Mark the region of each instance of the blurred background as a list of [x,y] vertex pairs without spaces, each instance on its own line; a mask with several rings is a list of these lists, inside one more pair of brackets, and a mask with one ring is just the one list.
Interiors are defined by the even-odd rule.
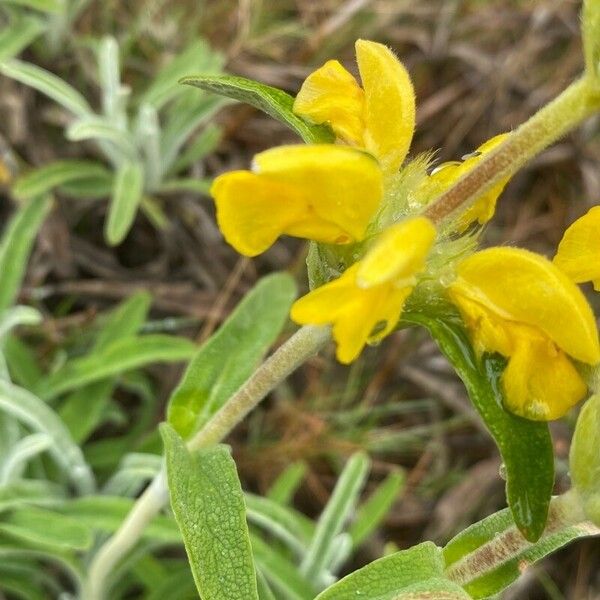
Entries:
[[[362,37],[388,44],[408,67],[416,89],[419,121],[410,156],[433,149],[439,161],[458,159],[495,134],[513,129],[575,79],[583,67],[579,29],[579,2],[550,0],[521,1],[451,0],[215,0],[75,2],[69,17],[47,29],[19,56],[58,75],[79,91],[96,110],[102,102],[95,51],[102,36],[115,36],[121,55],[121,81],[129,88],[133,109],[162,68],[200,39],[205,40],[199,65],[216,51],[223,70],[296,92],[307,73],[334,57],[355,73],[353,41]],[[338,465],[356,449],[367,449],[374,462],[369,487],[400,466],[405,472],[405,485],[381,529],[347,567],[357,567],[381,555],[387,543],[402,549],[423,540],[446,541],[460,529],[505,505],[498,453],[471,406],[461,385],[424,331],[408,329],[391,336],[380,347],[368,349],[350,368],[337,364],[330,349],[306,364],[229,438],[245,489],[263,493],[288,464],[302,460],[307,466],[305,481],[296,495],[295,506],[310,516],[319,513],[330,495]],[[246,105],[213,105],[190,133],[206,136],[204,147],[180,163],[180,173],[203,184],[157,185],[149,191],[131,229],[120,245],[107,246],[102,234],[108,203],[65,188],[56,192],[56,204],[39,237],[19,300],[43,311],[44,323],[27,331],[28,345],[43,364],[56,363],[65,352],[76,353],[94,331],[98,315],[142,288],[153,295],[152,313],[145,329],[185,335],[199,341],[207,338],[261,275],[282,269],[292,272],[305,290],[305,243],[284,238],[258,259],[243,259],[224,243],[215,224],[213,205],[205,191],[208,179],[224,171],[248,167],[254,154],[269,147],[298,141],[280,124]],[[486,244],[514,244],[552,255],[566,225],[600,201],[600,121],[596,118],[537,158],[508,185],[484,237]],[[10,183],[18,174],[60,159],[99,160],[98,144],[64,132],[71,119],[68,111],[34,89],[0,75],[0,150],[2,156],[0,226],[14,207]],[[577,543],[530,569],[503,599],[600,599],[600,540]],[[118,410],[92,433],[83,448],[95,469],[110,471],[117,459],[105,451],[114,439],[128,439],[132,448],[145,448],[157,443],[150,433],[163,416],[164,404],[182,368],[159,366],[148,371],[158,398],[146,427],[135,439],[126,437],[140,410],[140,400],[125,388],[115,396]],[[551,425],[558,457],[556,492],[568,488],[567,455],[575,415]],[[181,147],[179,157],[194,144],[189,137]]]

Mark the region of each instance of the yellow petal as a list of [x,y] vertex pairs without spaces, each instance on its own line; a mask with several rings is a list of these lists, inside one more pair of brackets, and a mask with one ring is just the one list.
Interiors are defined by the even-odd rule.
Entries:
[[415,96],[409,74],[403,65],[387,47],[381,44],[359,39],[356,43],[356,55],[365,96],[365,105],[364,120],[366,129],[364,135],[365,147],[377,157],[386,173],[396,172],[408,154],[415,126]]
[[423,270],[427,255],[436,237],[436,230],[433,224],[425,217],[416,217],[393,225],[387,229],[383,233],[361,262],[357,276],[358,286],[366,288],[389,281],[414,277],[415,274]]
[[[508,134],[504,133],[489,139],[461,162],[452,162],[440,165],[432,174],[426,182],[428,194],[438,195],[444,192],[463,176],[472,169],[491,151],[504,141]],[[459,230],[464,230],[474,221],[484,224],[492,218],[494,214],[497,200],[510,178],[506,178],[478,198],[476,202],[462,214],[457,224]]]
[[298,324],[305,324],[320,325],[333,322],[339,312],[345,309],[345,304],[351,297],[355,290],[355,275],[359,264],[355,264],[344,272],[339,278],[315,289],[299,299],[293,304],[290,313],[291,319]]
[[380,320],[374,314],[369,295],[359,295],[353,296],[352,300],[348,301],[344,311],[340,312],[337,319],[333,323],[332,333],[337,345],[336,356],[340,363],[347,364],[356,359],[367,343],[371,332]]
[[600,205],[591,209],[583,216],[575,221],[565,232],[559,245],[557,253],[553,260],[554,264],[564,272],[569,278],[578,283],[596,280],[595,286],[598,290],[597,281],[600,277]]
[[364,100],[364,93],[353,76],[337,60],[330,60],[307,77],[294,101],[293,109],[294,113],[317,124],[328,123],[338,137],[352,145],[363,146],[363,136],[364,124],[363,120]]
[[378,341],[393,331],[400,317],[404,303],[413,288],[399,289],[388,283],[367,289],[358,288],[355,277],[361,263],[356,263],[339,278],[314,290],[294,303],[291,310],[291,319],[297,323],[318,325],[333,324],[332,333],[337,345],[336,354],[339,361],[346,364],[354,360],[368,342]]
[[372,329],[368,338],[369,343],[377,342],[381,340],[391,333],[399,322],[405,302],[413,289],[412,287],[397,288],[391,284],[386,294],[381,296],[379,305],[376,311],[378,317],[375,326],[375,330]]
[[284,184],[269,180],[248,171],[235,171],[227,173],[216,178],[211,189],[211,194],[215,200],[217,212],[217,223],[227,242],[240,253],[247,256],[255,256],[266,250],[285,230],[290,223],[302,219],[308,210],[305,197],[300,191]]
[[449,287],[453,292],[472,299],[502,319],[532,326],[540,330],[568,354],[581,361],[594,365],[600,361],[600,348],[595,320],[591,309],[578,287],[561,271],[545,258],[523,249],[503,247],[495,247],[475,253],[461,262],[458,267],[458,279]]
[[[379,206],[383,194],[382,173],[376,161],[365,153],[346,146],[325,145],[283,146],[265,151],[254,158],[257,172],[269,180],[301,192],[307,203],[312,214],[320,220],[335,224],[353,240],[362,240],[370,220]],[[306,235],[311,239],[322,240]]]
[[497,352],[506,357],[510,355],[513,350],[513,343],[507,323],[509,323],[488,310],[482,304],[463,294],[461,286],[449,286],[449,295],[452,301],[459,309],[464,322],[471,335],[473,346],[478,354],[485,352],[493,353]]
[[503,374],[502,380],[507,408],[516,414],[529,419],[545,421],[560,418],[573,406],[583,399],[587,390],[586,385],[568,357],[551,342],[534,336],[522,339],[511,357]]

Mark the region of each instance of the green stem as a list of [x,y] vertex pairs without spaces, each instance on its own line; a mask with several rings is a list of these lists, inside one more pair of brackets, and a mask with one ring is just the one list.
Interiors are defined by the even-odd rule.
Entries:
[[545,106],[508,136],[499,146],[425,209],[423,214],[434,222],[438,223],[453,215],[458,209],[465,210],[484,194],[500,182],[512,176],[526,163],[544,149],[576,127],[587,118],[600,110],[600,94],[588,77],[583,77],[573,83],[551,102]]
[[[218,443],[254,408],[281,382],[326,344],[330,337],[330,328],[306,326],[300,329],[263,363],[247,381],[188,443],[188,449],[193,450]],[[116,566],[122,558],[138,541],[147,525],[168,501],[168,489],[164,467],[138,499],[119,529],[98,551],[90,564],[87,582],[84,588],[84,600],[105,600],[107,581]]]

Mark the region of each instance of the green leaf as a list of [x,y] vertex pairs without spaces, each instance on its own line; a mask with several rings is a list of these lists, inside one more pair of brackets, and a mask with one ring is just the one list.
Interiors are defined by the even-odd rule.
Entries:
[[47,13],[60,13],[64,7],[62,0],[2,0],[1,4],[11,4],[17,6],[25,7]]
[[21,385],[27,389],[33,389],[42,377],[43,373],[37,364],[35,355],[27,345],[18,338],[14,336],[9,336],[5,341],[3,350],[13,381]]
[[179,80],[192,70],[216,74],[220,71],[224,61],[222,55],[214,52],[204,40],[194,40],[183,52],[176,57],[157,74],[144,94],[141,101],[142,104],[151,104],[158,110],[182,91],[176,84]]
[[181,79],[180,83],[200,88],[250,105],[264,112],[283,123],[298,134],[307,143],[329,143],[334,141],[334,135],[329,127],[322,125],[313,125],[294,114],[293,109],[294,98],[282,90],[245,78],[227,75],[223,76],[192,76]]
[[600,529],[588,521],[573,522],[573,515],[581,511],[576,496],[567,494],[553,499],[550,508],[547,528],[537,542],[532,544],[525,539],[516,528],[510,511],[506,509],[494,514],[462,531],[446,545],[443,552],[446,564],[445,576],[461,585],[474,599],[485,598],[496,595],[522,576],[524,567],[528,566],[575,539],[600,534]]
[[528,540],[535,541],[540,537],[546,524],[547,514],[554,481],[554,459],[552,442],[547,423],[529,421],[504,410],[500,378],[505,364],[504,359],[485,355],[481,361],[477,359],[461,320],[452,307],[446,306],[432,316],[414,313],[403,313],[403,321],[422,325],[427,328],[466,386],[470,398],[499,448],[505,467],[507,500],[519,529]]
[[23,480],[19,481],[14,481],[0,487],[0,513],[12,509],[21,507],[28,504],[32,504],[40,506],[52,505],[62,498],[63,491],[60,487],[45,480]]
[[600,3],[596,0],[585,0],[583,3],[582,18],[582,34],[585,60],[586,74],[595,80],[596,84],[600,83]]
[[358,546],[364,542],[376,529],[385,517],[404,486],[405,479],[404,472],[399,469],[391,472],[372,494],[364,504],[360,506],[355,519],[349,530],[354,547]]
[[102,165],[94,161],[74,160],[66,160],[55,162],[33,170],[18,178],[14,184],[12,190],[15,197],[26,200],[45,194],[56,187],[78,181],[98,177],[111,177],[110,172]]
[[82,444],[100,424],[104,417],[114,389],[114,382],[110,380],[102,380],[76,389],[66,397],[58,412],[59,416],[69,431],[74,441]]
[[600,395],[595,394],[587,400],[580,412],[571,444],[569,464],[573,486],[581,497],[584,504],[584,509],[589,519],[600,526]]
[[[108,408],[115,384],[111,378],[76,388],[65,400],[61,405],[59,412],[61,418],[70,431],[75,441],[81,443],[93,432],[102,421]],[[144,323],[151,303],[151,295],[145,292],[138,292],[122,303],[112,311],[98,335],[92,351],[93,353],[102,352],[112,344],[124,339],[133,337]]]
[[140,329],[146,320],[152,301],[152,297],[150,293],[143,291],[135,293],[130,297],[116,307],[110,314],[106,322],[99,333],[94,347],[94,351],[101,351],[116,341],[134,336]]
[[9,307],[15,300],[24,275],[28,258],[39,229],[51,207],[51,200],[47,197],[40,197],[22,206],[9,223],[5,231],[0,244],[0,313]]
[[247,492],[245,495],[247,511],[263,516],[265,520],[269,520],[286,529],[300,541],[307,544],[314,534],[315,528],[313,521],[301,513],[290,507],[284,506],[266,497],[255,495]]
[[117,245],[122,242],[132,226],[137,210],[142,198],[144,183],[144,172],[142,164],[135,163],[124,163],[119,169],[116,176],[109,212],[105,226],[105,238],[109,245]]
[[49,449],[52,444],[52,440],[46,433],[34,433],[25,436],[12,446],[9,453],[2,458],[2,463],[0,467],[0,486],[12,480],[17,480],[21,478],[28,462],[34,457],[43,452]]
[[208,195],[213,181],[208,179],[184,178],[174,179],[166,181],[160,185],[158,191],[162,193],[185,192],[192,192],[204,195]]
[[[103,496],[87,496],[56,505],[55,509],[75,520],[90,529],[112,534],[117,531],[133,507],[135,502],[133,499],[101,495]],[[173,519],[166,516],[158,515],[144,529],[143,538],[164,544],[173,545],[181,544],[181,535],[176,523]]]
[[79,387],[105,378],[119,375],[127,371],[157,362],[174,362],[185,361],[191,358],[196,353],[196,345],[184,338],[160,334],[152,334],[121,339],[104,347],[99,351],[67,362],[58,370],[38,383],[38,394],[45,399],[51,399],[61,394],[75,389]]
[[331,555],[332,547],[335,543],[337,537],[342,531],[345,523],[354,509],[368,473],[369,467],[369,459],[364,453],[356,453],[348,461],[338,480],[330,498],[318,521],[314,536],[307,552],[302,562],[301,571],[310,581],[319,577],[328,567],[327,560]]
[[5,337],[16,327],[26,325],[34,325],[39,324],[42,320],[42,315],[34,308],[26,306],[14,306],[16,307],[9,308],[0,314],[0,348],[3,345]]
[[46,433],[52,440],[52,445],[49,449],[53,457],[82,493],[90,493],[94,486],[93,476],[83,457],[81,450],[71,438],[69,432],[53,410],[41,400],[29,392],[7,381],[0,380],[0,409],[6,412],[36,431]]
[[375,561],[345,577],[318,595],[316,600],[352,600],[359,598],[366,600],[394,600],[402,597],[401,593],[415,584],[443,578],[444,563],[441,548],[430,542],[425,542],[406,550],[395,553]]
[[174,103],[169,111],[162,132],[160,153],[162,158],[163,174],[171,171],[180,154],[181,149],[191,136],[195,134],[199,126],[210,121],[217,111],[222,107],[225,102],[222,98],[214,97],[195,97],[192,92],[191,96],[185,95],[180,98],[178,102]]
[[182,534],[197,588],[203,600],[258,600],[256,576],[246,520],[244,500],[235,465],[228,448],[221,446],[203,449],[191,455],[182,439],[168,424],[163,424],[161,431],[165,445],[168,481],[172,507]]
[[168,421],[182,437],[189,437],[202,426],[242,384],[253,372],[260,359],[276,339],[287,319],[288,312],[296,294],[295,284],[291,276],[281,273],[264,277],[246,296],[216,333],[200,348],[188,367],[179,385],[171,397],[168,408]]
[[85,178],[80,179],[67,182],[63,184],[59,187],[59,191],[66,196],[76,199],[89,200],[93,200],[106,198],[111,195],[114,185],[114,173],[108,171],[104,174],[99,174]]
[[0,60],[5,60],[17,55],[37,38],[44,30],[44,23],[37,17],[26,14],[22,11],[12,10],[4,10],[9,13],[9,24],[0,31]]
[[171,174],[177,173],[195,163],[215,150],[222,138],[222,129],[214,124],[210,124],[205,127],[203,131],[196,136],[181,153],[170,169]]
[[278,549],[265,542],[258,535],[251,535],[253,553],[257,566],[274,589],[280,592],[280,597],[289,600],[312,600],[315,596],[315,590],[309,581],[301,575],[297,567]]
[[67,140],[74,141],[95,140],[101,142],[109,142],[117,148],[123,157],[131,161],[135,160],[137,156],[137,150],[129,134],[115,125],[107,119],[95,116],[87,116],[77,121],[68,127],[66,134]]
[[288,504],[292,499],[303,480],[307,470],[307,465],[302,460],[289,465],[277,478],[271,486],[267,494],[268,498],[282,505]]
[[21,540],[65,549],[86,550],[91,546],[92,540],[91,531],[79,522],[63,515],[44,509],[32,507],[23,507],[11,513],[0,522],[0,532]]
[[0,73],[18,81],[41,92],[74,114],[80,117],[89,116],[93,111],[83,96],[70,85],[52,73],[33,64],[14,59],[0,63]]

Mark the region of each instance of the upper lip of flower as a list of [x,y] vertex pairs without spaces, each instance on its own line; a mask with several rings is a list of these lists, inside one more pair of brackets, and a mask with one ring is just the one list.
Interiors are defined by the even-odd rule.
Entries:
[[362,83],[362,89],[355,78],[337,61],[329,61],[306,78],[295,100],[293,112],[316,123],[328,123],[337,135],[347,143],[365,148],[378,159],[385,173],[395,173],[406,157],[411,143],[415,125],[415,99],[413,87],[407,70],[391,51],[384,45],[360,39],[356,43],[356,56]]

